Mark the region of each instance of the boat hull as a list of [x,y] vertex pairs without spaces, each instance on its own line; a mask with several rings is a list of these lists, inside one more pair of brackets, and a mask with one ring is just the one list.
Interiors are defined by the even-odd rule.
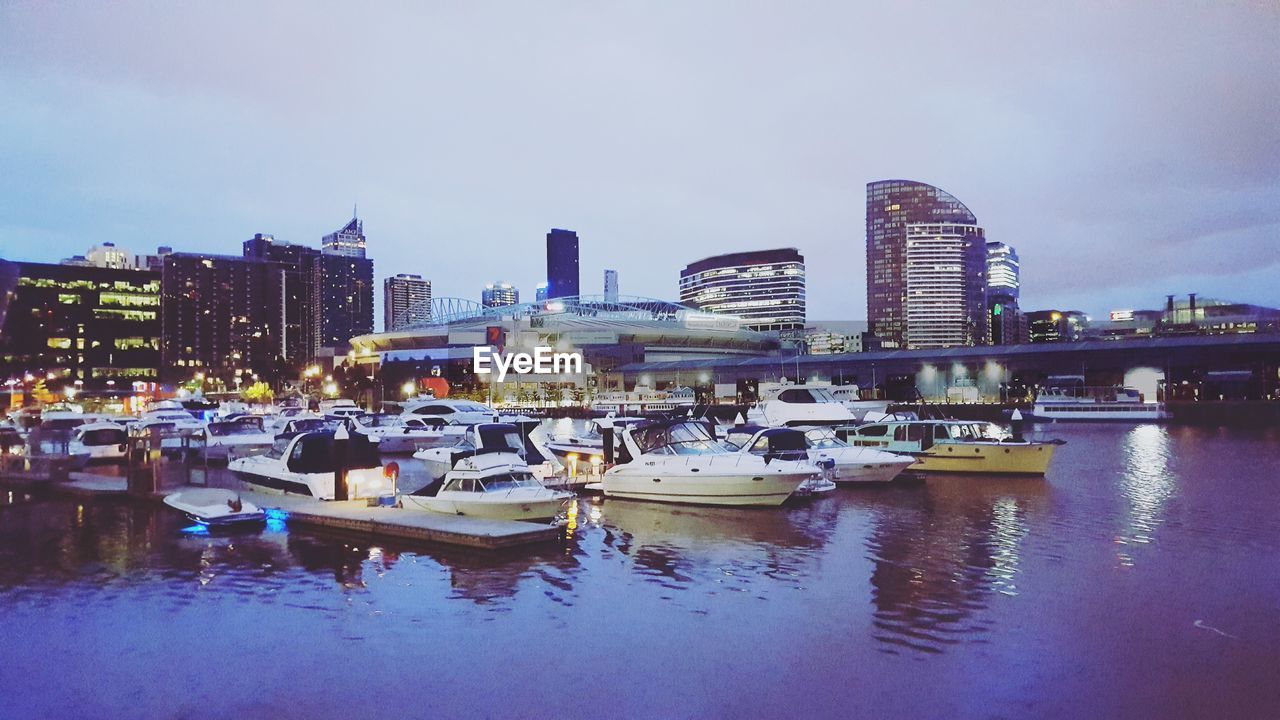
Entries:
[[1045,475],[1057,446],[1045,443],[1019,444],[994,443],[990,444],[946,443],[935,445],[927,451],[916,455],[916,462],[907,469],[913,472],[1029,475]]
[[813,473],[764,473],[757,475],[708,475],[687,477],[659,476],[652,474],[606,474],[601,484],[604,496],[658,502],[734,506],[778,506],[787,500]]
[[422,509],[444,514],[499,520],[546,520],[556,517],[564,507],[567,497],[562,497],[514,502],[492,502],[457,500],[434,497],[405,496],[404,506],[412,508],[416,506]]

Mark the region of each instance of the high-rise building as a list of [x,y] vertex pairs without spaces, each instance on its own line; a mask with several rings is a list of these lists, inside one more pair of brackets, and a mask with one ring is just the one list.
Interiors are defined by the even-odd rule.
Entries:
[[985,344],[987,339],[985,298],[986,246],[982,228],[972,224],[909,223],[906,227],[905,277],[906,299],[906,340],[908,348],[923,349]]
[[[908,180],[886,180],[868,183],[866,199],[867,309],[872,332],[885,349],[905,347],[907,342],[907,242],[908,226],[917,224],[977,226],[977,220],[967,207],[945,191],[927,184]],[[985,266],[980,270],[976,267],[965,267],[966,283],[979,280],[978,274],[985,275]],[[972,322],[975,327],[985,325],[985,320],[979,318]],[[972,260],[982,257],[980,252],[965,255]],[[977,315],[985,314],[980,304]],[[982,240],[979,234],[974,240]]]
[[161,365],[160,274],[147,271],[67,265],[0,261],[0,305],[8,298],[8,313],[0,312],[0,377],[21,379],[28,376],[45,381],[47,390],[57,391],[65,389],[130,391],[134,382],[157,382]]
[[272,383],[284,372],[285,278],[280,263],[256,258],[192,253],[173,253],[165,256],[161,284],[161,329],[162,377],[170,382],[188,380],[197,372],[216,377],[231,385],[237,377],[255,374]]
[[608,302],[617,302],[619,294],[618,273],[616,270],[606,269],[604,272],[604,299]]
[[535,288],[535,302],[544,302],[548,300],[548,292],[549,294],[548,283],[539,283]]
[[489,283],[482,291],[482,304],[486,307],[498,307],[519,304],[519,290],[510,283],[503,282]]
[[366,240],[363,230],[363,223],[358,218],[353,209],[353,217],[344,227],[322,238],[322,253],[330,255],[337,255],[356,258],[366,258]]
[[679,296],[682,303],[710,312],[735,315],[743,319],[748,328],[764,331],[802,330],[805,326],[806,306],[804,257],[794,248],[779,249],[734,253],[705,258],[690,264],[681,271]]
[[548,298],[571,297],[580,295],[579,270],[579,240],[576,232],[562,229],[552,229],[547,235],[547,268]]
[[366,257],[366,242],[362,222],[353,214],[353,218],[341,229],[322,238],[320,309],[321,325],[321,346],[341,349],[352,337],[373,332],[374,320],[374,273],[373,260]]
[[432,293],[430,281],[416,274],[400,274],[384,279],[384,332],[395,332],[420,323],[425,323],[431,321],[431,311]]
[[1017,251],[1006,243],[989,240],[986,244],[987,284],[986,305],[990,344],[997,345],[1019,344],[1026,341],[1025,322],[1019,307],[1020,283],[1020,267]]
[[1061,342],[1074,342],[1082,339],[1089,327],[1090,321],[1089,317],[1081,311],[1042,310],[1025,313],[1030,343]]
[[283,306],[283,357],[297,368],[307,365],[317,357],[321,343],[321,252],[315,248],[275,240],[273,235],[259,233],[243,243],[243,257],[277,263],[281,275]]

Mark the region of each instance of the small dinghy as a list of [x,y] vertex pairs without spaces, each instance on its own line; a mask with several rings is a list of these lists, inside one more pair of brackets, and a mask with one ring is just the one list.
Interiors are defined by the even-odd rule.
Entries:
[[168,495],[164,499],[164,503],[180,511],[192,520],[202,525],[213,527],[222,527],[264,523],[266,518],[263,510],[249,502],[243,501],[238,493],[230,490],[211,488],[192,488]]

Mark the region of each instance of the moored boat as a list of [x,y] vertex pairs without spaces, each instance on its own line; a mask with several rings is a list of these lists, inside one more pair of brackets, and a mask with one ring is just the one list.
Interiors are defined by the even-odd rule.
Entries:
[[991,424],[971,421],[906,418],[891,416],[853,428],[840,428],[835,431],[847,443],[853,446],[878,448],[915,457],[915,462],[907,469],[911,471],[954,473],[1045,475],[1058,443],[1020,440],[1002,436]]

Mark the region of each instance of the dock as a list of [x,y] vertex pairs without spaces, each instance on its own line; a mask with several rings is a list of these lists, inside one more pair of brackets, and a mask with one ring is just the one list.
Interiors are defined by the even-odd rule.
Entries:
[[[493,550],[556,542],[561,538],[560,528],[550,524],[508,520],[494,520],[443,514],[420,510],[381,506],[370,506],[366,500],[338,501],[322,501],[299,495],[282,495],[237,489],[243,499],[286,521],[287,527],[320,532],[329,531],[349,536],[354,534],[371,539]],[[171,487],[166,490],[147,494],[129,493],[125,477],[85,472],[69,472],[66,480],[34,479],[5,476],[0,481],[12,487],[44,490],[52,494],[84,499],[93,498],[123,498],[158,503],[167,495],[189,486]]]

